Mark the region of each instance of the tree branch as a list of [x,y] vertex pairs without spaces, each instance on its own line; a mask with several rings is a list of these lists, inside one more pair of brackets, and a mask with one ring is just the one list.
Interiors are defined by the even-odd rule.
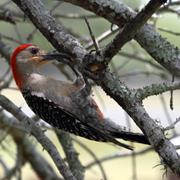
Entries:
[[135,122],[148,138],[150,142],[153,146],[156,151],[162,158],[165,163],[170,167],[172,171],[180,176],[180,168],[179,170],[180,163],[180,159],[173,144],[165,137],[162,130],[150,116],[148,115],[140,101],[137,99],[133,91],[119,81],[119,79],[107,70],[107,71],[99,74],[99,79],[94,79],[103,89],[106,93],[114,99],[129,115]]
[[[99,159],[100,163],[102,163],[107,161],[114,160],[119,158],[123,158],[130,157],[132,154],[132,152],[127,152],[125,153],[116,153],[105,156]],[[150,147],[137,151],[133,152],[136,156],[140,155],[145,154],[153,150],[151,147]],[[87,169],[91,168],[92,166],[96,165],[96,161],[93,161],[89,163],[84,167]]]
[[[134,38],[154,59],[169,71],[177,76],[180,76],[180,50],[169,42],[158,33],[153,26],[146,24],[138,31]],[[127,22],[135,17],[136,13],[132,9],[121,2],[119,1],[113,0],[109,1],[93,0],[85,0],[87,1],[81,0],[65,0],[63,1],[68,2],[81,7],[95,13],[96,14],[102,17],[103,17],[112,23],[117,25],[120,27],[124,26]]]
[[75,56],[76,60],[77,60],[81,61],[83,58],[86,52],[84,49],[74,37],[65,31],[65,29],[59,24],[56,21],[50,14],[50,13],[45,7],[41,0],[25,0],[27,1],[21,0],[13,0],[13,2],[17,4],[19,8],[23,11],[40,31],[48,40],[55,48],[61,52],[64,51]]
[[132,39],[140,28],[144,25],[151,16],[159,9],[162,4],[166,2],[166,0],[150,0],[146,6],[133,18],[127,23],[125,25],[122,31],[117,35],[116,36],[111,43],[108,44],[103,50],[103,55],[105,58],[106,62],[109,62],[112,58],[112,57],[118,53],[118,52],[124,45],[126,43]]
[[49,154],[53,160],[60,173],[62,174],[65,179],[75,180],[76,179],[72,174],[71,172],[62,159],[53,143],[47,138],[41,129],[36,126],[34,121],[27,117],[22,111],[3,95],[0,95],[0,105],[6,110],[19,120],[24,126],[27,131],[35,137],[43,147],[45,149],[46,149]]
[[8,132],[12,137],[16,143],[21,145],[22,147],[22,152],[23,158],[29,162],[37,174],[37,175],[43,179],[47,179],[45,178],[52,179],[57,179],[59,178],[51,167],[49,163],[45,160],[41,154],[37,152],[36,148],[34,146],[30,141],[28,137],[25,133],[27,132],[25,130],[24,132],[24,127],[21,127],[20,123],[14,118],[9,118],[4,114],[6,113],[1,112],[0,117],[0,129],[2,129],[3,130],[8,128]]
[[[147,113],[144,108],[141,101],[137,99],[133,91],[119,81],[119,79],[108,71],[102,70],[96,74],[97,73],[92,74],[92,72],[88,71],[88,65],[91,61],[96,62],[99,60],[105,60],[99,55],[87,54],[86,50],[81,47],[75,38],[66,38],[62,37],[62,35],[66,35],[69,37],[61,28],[57,27],[54,20],[45,9],[40,0],[35,1],[35,0],[30,1],[30,0],[25,1],[19,0],[13,0],[27,14],[32,21],[59,51],[60,44],[64,43],[66,48],[74,53],[77,58],[83,58],[83,64],[79,64],[88,77],[92,78],[98,84],[103,88],[105,92],[109,95],[128,113],[149,139],[154,148],[162,158],[163,160],[172,170],[174,172],[180,176],[180,159],[173,144],[165,137],[162,130],[155,122]],[[136,36],[137,37],[143,39],[141,45],[146,48],[149,53],[156,58],[156,60],[164,66],[169,70],[175,72],[177,75],[180,74],[180,60],[178,63],[179,54],[179,50],[175,48],[161,37],[151,26],[145,25]],[[113,0],[111,1],[89,0],[83,1],[85,0],[69,0],[69,2],[76,3],[81,6],[94,12],[121,26],[122,25],[135,16],[135,13],[125,6],[118,1]],[[166,59],[162,59],[162,56],[168,51],[169,55]],[[157,44],[159,47],[160,43],[161,45],[158,50]],[[55,29],[55,32],[50,32]],[[42,13],[39,16],[39,12]],[[62,41],[63,39],[68,41]],[[35,3],[39,3],[38,5]],[[59,38],[59,42],[57,41]],[[90,113],[91,115],[94,113]]]
[[8,63],[10,63],[10,49],[0,38],[0,53],[2,56],[3,57],[7,60]]
[[73,142],[74,141],[82,148],[88,153],[90,154],[88,155],[92,155],[91,156],[94,160],[95,163],[99,168],[102,174],[102,178],[103,180],[107,180],[106,172],[105,171],[103,167],[103,166],[94,152],[84,144],[76,138],[73,138]]
[[16,24],[16,22],[13,16],[10,12],[10,11],[3,10],[5,11],[0,10],[0,21],[4,21],[8,22],[12,24]]
[[56,134],[58,138],[58,139],[60,142],[65,153],[67,161],[71,170],[73,174],[77,179],[78,180],[83,180],[84,178],[84,168],[81,163],[78,157],[79,155],[75,149],[70,134],[62,131],[56,130]]
[[141,100],[142,100],[150,96],[155,95],[161,94],[167,91],[180,89],[180,82],[175,82],[173,83],[167,83],[153,84],[149,86],[146,86],[142,88],[138,88],[136,91],[136,97]]

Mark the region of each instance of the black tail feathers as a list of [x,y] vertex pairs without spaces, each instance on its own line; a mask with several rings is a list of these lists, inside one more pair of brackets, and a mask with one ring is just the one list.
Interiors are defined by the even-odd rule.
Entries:
[[120,138],[124,140],[135,142],[139,143],[144,144],[150,145],[150,143],[148,139],[143,134],[137,133],[127,132],[123,131],[121,132],[111,132],[111,135],[115,138]]

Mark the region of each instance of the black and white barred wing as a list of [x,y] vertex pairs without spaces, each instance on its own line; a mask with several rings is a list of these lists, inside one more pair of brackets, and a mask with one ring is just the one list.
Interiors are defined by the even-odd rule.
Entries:
[[83,122],[78,118],[74,115],[67,111],[57,104],[43,97],[33,94],[29,91],[24,89],[23,94],[23,95],[27,103],[32,110],[37,115],[42,119],[54,127],[79,136],[92,140],[106,142],[112,142],[128,149],[132,149],[131,147],[116,140],[112,137],[111,136],[106,134],[92,126]]

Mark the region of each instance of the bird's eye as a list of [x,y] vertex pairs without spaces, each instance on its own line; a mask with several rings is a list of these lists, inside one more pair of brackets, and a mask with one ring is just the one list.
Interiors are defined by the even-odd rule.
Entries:
[[30,49],[31,53],[31,54],[35,55],[36,54],[40,51],[39,50],[38,48],[32,48]]

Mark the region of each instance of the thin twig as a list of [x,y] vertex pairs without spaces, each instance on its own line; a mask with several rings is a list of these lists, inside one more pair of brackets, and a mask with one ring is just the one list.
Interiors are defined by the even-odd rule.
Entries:
[[[97,42],[99,43],[106,39],[117,32],[118,32],[119,28],[117,26],[115,30],[114,28],[114,31],[108,30],[103,33],[98,37],[96,39]],[[90,43],[89,41],[89,43],[85,45],[85,48],[88,50],[93,47],[94,44],[92,40]]]
[[81,147],[85,150],[92,156],[95,161],[97,166],[99,166],[101,172],[103,177],[103,180],[107,180],[107,176],[105,171],[101,163],[96,155],[93,151],[80,141],[78,139],[74,138],[72,139]]
[[99,49],[98,42],[97,42],[95,37],[92,31],[89,23],[87,19],[88,18],[84,18],[86,23],[91,37],[95,48],[96,49],[96,53]]
[[158,28],[158,30],[171,34],[176,36],[180,36],[180,33],[179,32],[175,32],[164,28]]
[[[170,90],[170,109],[173,110],[174,109],[173,104],[173,90]],[[172,75],[172,83],[174,83],[175,79],[175,77],[173,73]]]
[[[137,176],[137,169],[136,156],[135,151],[133,151],[131,156],[132,164],[132,180],[137,180],[138,179]],[[125,113],[127,127],[130,129],[132,128],[131,125],[130,117],[129,117],[127,113]],[[134,144],[133,142],[130,143],[132,147]]]
[[180,118],[177,118],[176,121],[175,121],[170,125],[163,129],[165,131],[171,130],[175,128],[175,125],[180,122]]
[[[107,161],[114,160],[120,158],[124,158],[128,157],[132,155],[131,151],[130,153],[116,153],[109,155],[106,156],[99,159],[100,162],[102,163]],[[147,153],[148,153],[148,152],[153,150],[152,147],[147,147],[149,148],[146,148],[142,150],[135,152],[133,153],[137,156],[140,155]],[[96,165],[96,161],[93,161],[89,163],[85,166],[86,168],[87,169],[88,169],[95,165]]]
[[31,33],[29,33],[27,37],[26,36],[27,41],[32,41],[33,38],[37,31],[37,28],[34,28]]
[[39,177],[42,179],[59,179],[59,178],[51,166],[48,162],[36,149],[36,148],[32,142],[30,137],[24,133],[28,133],[24,126],[22,126],[18,120],[14,118],[15,117],[9,118],[3,111],[0,115],[0,126],[1,130],[9,129],[8,130],[8,134],[12,136],[13,139],[16,144],[22,146],[22,155],[25,160],[30,163],[30,164],[32,168],[38,176]]
[[123,30],[114,38],[112,42],[107,45],[103,51],[103,54],[107,62],[109,62],[112,58],[113,56],[117,54],[117,53],[124,45],[126,43],[132,39],[140,28],[143,26],[152,15],[162,4],[166,2],[167,1],[157,0],[150,0],[146,6],[129,22],[125,25]]
[[49,154],[53,160],[57,167],[59,171],[63,176],[65,179],[69,179],[74,180],[76,179],[72,174],[71,172],[62,159],[57,150],[54,144],[46,137],[44,133],[40,128],[36,126],[35,122],[34,122],[29,118],[16,106],[9,100],[4,96],[2,95],[0,95],[0,105],[6,110],[12,114],[26,127],[29,132],[30,133],[38,140],[43,147],[45,149],[46,149]]
[[10,11],[3,10],[2,12],[0,9],[0,20],[3,21],[10,23],[14,25],[16,24],[16,21]]
[[145,63],[151,65],[151,66],[156,68],[160,70],[164,70],[164,68],[158,64],[156,63],[155,63],[149,59],[142,58],[141,56],[136,54],[137,53],[132,53],[132,54],[125,52],[122,51],[117,54],[124,57],[127,57],[129,59],[130,57],[130,60],[137,60],[137,61]]
[[57,136],[59,141],[61,144],[66,156],[67,161],[71,170],[73,174],[77,179],[78,180],[83,180],[84,178],[84,168],[79,159],[79,155],[74,147],[72,140],[72,139],[69,133],[57,130],[55,130]]
[[57,18],[71,19],[75,20],[73,19],[85,19],[83,18],[92,19],[99,18],[99,16],[93,14],[89,14],[83,15],[73,13],[63,14],[56,13],[55,15],[54,13],[54,17]]
[[[164,94],[160,94],[160,98],[164,112],[165,115],[167,119],[169,125],[173,124],[172,118],[171,118],[166,104],[165,99],[163,95]],[[177,134],[176,133],[175,129],[172,129],[173,134]]]
[[[17,151],[16,162],[14,166],[15,167],[13,167],[7,171],[7,172],[3,178],[0,179],[3,180],[12,179],[13,175],[14,176],[19,176],[19,178],[16,178],[19,180],[20,180],[20,178],[21,174],[20,176],[21,166],[25,164],[25,162],[22,163],[21,160],[22,162],[21,156],[21,152],[20,154],[18,147],[19,149],[19,145],[17,145]],[[18,173],[18,175],[16,174]],[[19,171],[19,174],[18,172]]]

